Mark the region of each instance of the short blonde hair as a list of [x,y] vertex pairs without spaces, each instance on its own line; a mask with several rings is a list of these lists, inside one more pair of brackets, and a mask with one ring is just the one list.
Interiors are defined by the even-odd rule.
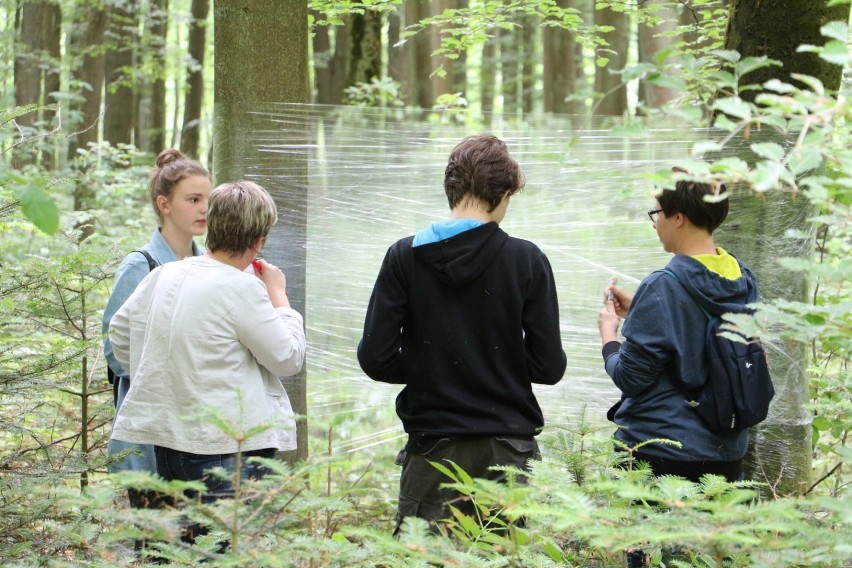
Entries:
[[207,229],[206,246],[211,253],[222,250],[237,256],[248,250],[259,239],[266,236],[277,221],[277,210],[274,201],[265,189],[250,181],[221,184],[213,190],[210,196],[207,214]]

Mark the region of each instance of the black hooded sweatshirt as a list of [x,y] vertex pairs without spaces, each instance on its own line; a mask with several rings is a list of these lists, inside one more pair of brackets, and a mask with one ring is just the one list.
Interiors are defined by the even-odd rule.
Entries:
[[369,303],[362,338],[358,347],[358,360],[364,372],[374,380],[405,385],[396,400],[396,410],[406,432],[413,437],[535,436],[544,424],[543,415],[532,389],[532,383],[553,385],[562,378],[567,364],[561,341],[557,296],[551,265],[543,253],[534,243],[511,237],[493,221],[438,242],[412,247],[413,237],[404,238],[392,245],[386,254]]

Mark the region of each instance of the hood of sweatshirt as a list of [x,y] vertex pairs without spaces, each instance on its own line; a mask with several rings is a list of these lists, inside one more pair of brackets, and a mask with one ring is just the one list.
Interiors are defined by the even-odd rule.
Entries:
[[443,283],[452,287],[464,286],[479,277],[490,265],[509,237],[494,221],[465,231],[453,237],[413,248],[414,257],[429,266]]
[[754,310],[747,308],[746,304],[757,303],[760,299],[757,281],[753,273],[744,265],[738,261],[742,274],[738,279],[731,280],[709,270],[699,261],[689,256],[678,254],[669,263],[666,268],[676,274],[679,281],[687,290],[700,306],[712,314],[717,315],[727,313],[749,313]]

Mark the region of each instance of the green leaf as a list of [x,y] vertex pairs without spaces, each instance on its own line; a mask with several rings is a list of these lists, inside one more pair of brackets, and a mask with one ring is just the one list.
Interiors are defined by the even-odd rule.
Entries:
[[833,21],[826,24],[820,28],[820,31],[823,36],[835,39],[845,44],[849,35],[849,31],[847,23],[840,21]]
[[769,190],[778,188],[780,171],[782,167],[779,163],[770,161],[762,161],[757,164],[752,173],[752,178],[754,190],[760,192],[765,192]]
[[803,147],[797,152],[793,154],[788,164],[789,169],[797,176],[809,171],[815,170],[823,161],[820,148],[816,147]]
[[737,51],[729,50],[713,50],[710,52],[720,58],[730,62],[735,63],[740,60],[741,56]]
[[719,98],[713,103],[713,108],[721,111],[728,115],[747,120],[751,118],[751,108],[749,104],[737,96]]
[[30,186],[26,186],[19,194],[22,211],[27,218],[40,230],[49,235],[54,235],[58,229],[59,223],[59,209],[55,202],[49,195],[39,188]]
[[609,59],[605,57],[598,57],[595,62],[597,66],[597,67],[604,68],[609,63]]
[[614,136],[633,138],[646,138],[650,135],[648,130],[644,125],[638,124],[630,124],[626,125],[622,125],[614,128],[609,133]]
[[776,161],[780,161],[785,155],[784,149],[778,144],[774,143],[753,143],[750,147],[755,154],[761,157]]
[[723,148],[723,146],[717,142],[713,141],[699,141],[692,146],[691,153],[692,156],[698,156],[702,155],[707,152],[720,152]]
[[793,92],[797,89],[788,83],[780,81],[779,79],[770,79],[764,83],[764,87],[769,90],[779,93],[789,93]]
[[779,64],[765,56],[760,57],[747,57],[736,63],[735,68],[737,74],[741,77],[753,71],[763,68]]
[[812,424],[813,428],[819,431],[825,431],[831,429],[831,423],[828,419],[823,416],[818,416],[814,418]]
[[827,42],[823,49],[819,52],[819,56],[823,59],[835,65],[843,66],[852,63],[852,56],[850,53],[846,43],[836,40],[832,40]]
[[811,313],[804,315],[804,319],[809,323],[816,325],[826,325],[826,318],[820,314]]
[[686,91],[687,88],[685,83],[678,78],[663,74],[649,76],[647,80],[649,83],[662,88],[666,88],[681,91]]

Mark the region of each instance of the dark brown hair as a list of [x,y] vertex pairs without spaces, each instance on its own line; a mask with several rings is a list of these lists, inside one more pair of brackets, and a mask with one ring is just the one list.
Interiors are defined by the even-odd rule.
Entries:
[[175,186],[182,180],[194,175],[204,176],[210,179],[208,170],[195,161],[185,156],[179,151],[175,149],[165,149],[158,156],[156,162],[156,169],[152,172],[149,185],[151,199],[155,212],[162,223],[162,215],[157,204],[157,198],[161,195],[169,199],[172,195]]
[[497,207],[507,190],[511,196],[524,187],[525,180],[518,164],[509,154],[507,147],[502,141],[492,135],[478,135],[465,138],[452,151],[445,172],[444,186],[450,208],[454,208],[468,196],[480,199],[489,205],[489,213]]
[[[687,180],[677,180],[674,190],[667,189],[655,196],[667,218],[680,212],[685,215],[693,225],[706,230],[712,234],[727,217],[729,209],[729,201],[725,184],[712,184]],[[703,197],[708,196],[719,196],[726,195],[724,199],[717,201],[706,201]],[[671,170],[676,173],[689,173],[684,170],[677,168]]]

